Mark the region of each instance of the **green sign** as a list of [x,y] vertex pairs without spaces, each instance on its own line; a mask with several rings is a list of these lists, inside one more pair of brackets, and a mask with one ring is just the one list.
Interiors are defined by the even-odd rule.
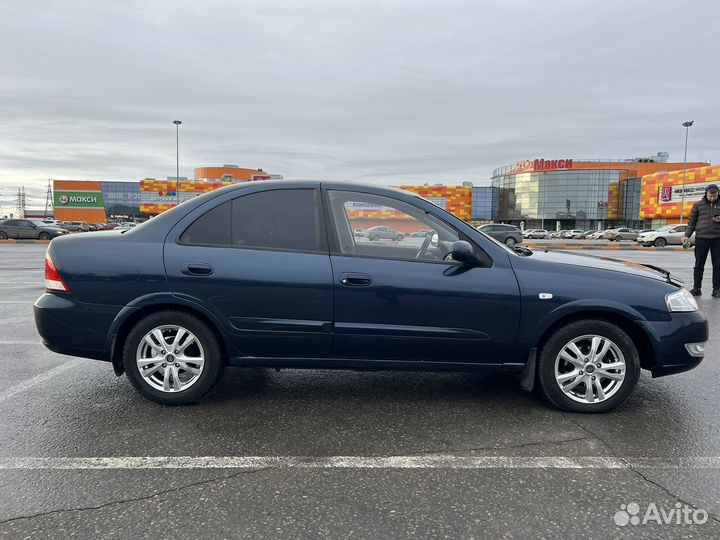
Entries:
[[55,208],[100,208],[104,209],[104,199],[101,191],[54,191],[54,204]]

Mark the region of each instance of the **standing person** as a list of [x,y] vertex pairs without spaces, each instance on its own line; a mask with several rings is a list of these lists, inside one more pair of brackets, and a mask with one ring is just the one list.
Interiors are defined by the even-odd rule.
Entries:
[[711,183],[706,189],[705,194],[701,200],[695,203],[692,209],[687,229],[682,241],[684,246],[694,231],[696,236],[695,247],[694,283],[691,292],[694,296],[700,296],[705,265],[708,253],[711,252],[711,261],[713,269],[712,280],[712,297],[720,297],[720,205],[718,198],[720,192],[717,185]]

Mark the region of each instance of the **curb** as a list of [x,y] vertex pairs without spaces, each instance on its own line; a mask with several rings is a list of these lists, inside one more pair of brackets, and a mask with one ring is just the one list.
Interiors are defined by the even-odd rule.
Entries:
[[0,244],[49,244],[52,240],[19,240],[10,239],[6,240],[0,240]]
[[585,245],[557,243],[540,243],[524,242],[520,245],[533,249],[552,250],[556,249],[561,250],[597,250],[620,251],[659,251],[663,252],[678,251],[690,251],[684,249],[680,246],[664,247],[660,248],[656,247],[645,247],[634,244],[602,243]]

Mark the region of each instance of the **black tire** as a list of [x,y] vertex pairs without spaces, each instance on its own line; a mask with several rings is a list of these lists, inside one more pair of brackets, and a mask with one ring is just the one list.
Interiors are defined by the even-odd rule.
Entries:
[[622,241],[622,237],[618,235],[619,236],[617,236],[613,239],[618,242]]
[[5,232],[1,231],[0,232],[0,240],[6,240],[7,238],[7,234]]
[[39,235],[39,240],[50,240],[50,235],[46,232],[41,232]]
[[656,238],[653,244],[656,247],[664,247],[668,244],[667,243],[666,239],[662,238]]
[[[539,353],[537,369],[539,388],[544,397],[552,404],[559,409],[570,412],[587,413],[601,413],[609,411],[626,401],[636,386],[640,375],[640,367],[639,356],[636,346],[626,332],[616,325],[607,321],[598,319],[587,319],[567,324],[555,332],[545,343]],[[625,377],[618,391],[604,401],[592,403],[583,403],[575,401],[569,397],[561,390],[555,377],[555,360],[564,346],[574,339],[585,335],[598,335],[609,339],[617,345],[625,359],[626,368]]]
[[[172,311],[168,310],[151,314],[137,322],[125,340],[123,351],[123,357],[125,372],[133,386],[146,397],[158,403],[166,405],[187,405],[197,402],[213,388],[220,378],[224,370],[225,364],[224,354],[217,337],[205,323],[193,315],[180,311]],[[147,332],[156,327],[170,324],[179,325],[193,333],[200,342],[205,352],[205,362],[203,370],[198,379],[190,388],[173,393],[169,393],[158,390],[149,385],[140,373],[136,360],[136,352],[141,341]]]
[[514,247],[517,242],[513,237],[509,237],[505,239],[505,244],[510,247]]
[[398,241],[398,242],[403,240],[404,238],[404,236],[403,235],[399,235],[397,236],[396,236],[395,240]]

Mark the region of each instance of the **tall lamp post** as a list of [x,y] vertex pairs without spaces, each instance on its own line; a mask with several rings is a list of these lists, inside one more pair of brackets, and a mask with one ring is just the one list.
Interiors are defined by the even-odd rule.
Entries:
[[681,218],[680,222],[683,223],[684,221],[684,214],[685,192],[684,190],[685,186],[686,175],[687,153],[688,137],[689,129],[694,123],[694,121],[687,121],[682,124],[686,129],[686,134],[684,155],[683,178],[682,184],[681,203]]
[[176,195],[177,205],[181,204],[180,203],[179,174],[179,125],[183,122],[179,120],[174,120],[173,122],[176,126]]

